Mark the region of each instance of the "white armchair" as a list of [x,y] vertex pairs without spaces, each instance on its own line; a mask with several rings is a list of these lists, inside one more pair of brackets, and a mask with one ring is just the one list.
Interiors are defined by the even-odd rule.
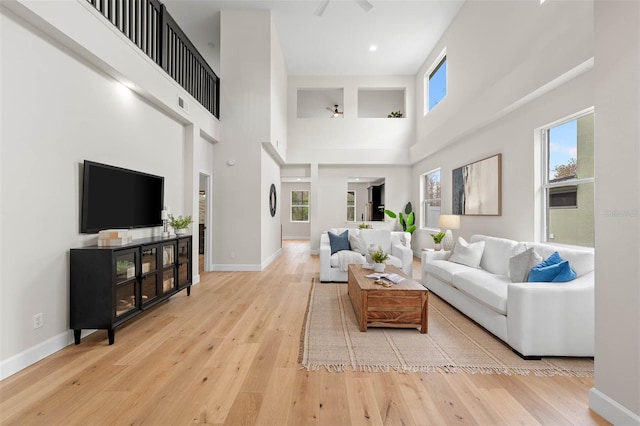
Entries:
[[[413,253],[411,247],[411,234],[407,232],[400,232],[378,229],[364,229],[348,228],[350,235],[354,234],[359,235],[364,239],[367,247],[372,244],[382,247],[385,252],[391,254],[386,263],[397,267],[410,277],[412,277],[413,269]],[[340,267],[339,253],[332,254],[328,233],[324,232],[321,236],[320,245],[320,282],[348,282],[348,277],[347,271]],[[352,263],[365,264],[365,255],[352,255]],[[337,234],[344,232],[346,228],[342,229],[332,229],[331,231]]]

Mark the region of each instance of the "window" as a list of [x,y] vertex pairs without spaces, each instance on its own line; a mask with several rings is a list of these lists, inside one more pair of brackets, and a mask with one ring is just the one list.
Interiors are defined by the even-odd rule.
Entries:
[[355,191],[347,191],[347,221],[355,221],[356,196]]
[[441,207],[441,194],[440,169],[438,169],[422,175],[421,181],[422,193],[422,227],[437,229],[438,225]]
[[309,190],[297,190],[295,191],[291,191],[291,222],[309,222]]
[[565,244],[594,247],[594,125],[593,112],[588,112],[543,129],[542,133],[543,149],[543,181],[544,235],[545,241]]
[[447,94],[447,67],[446,48],[440,55],[430,70],[425,77],[425,114],[433,109]]

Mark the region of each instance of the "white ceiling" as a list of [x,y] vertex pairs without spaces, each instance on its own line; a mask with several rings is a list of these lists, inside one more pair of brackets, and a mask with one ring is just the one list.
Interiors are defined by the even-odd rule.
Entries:
[[[282,49],[289,75],[415,75],[457,13],[465,0],[369,0],[374,7],[367,13],[354,0],[331,0],[323,15],[319,17],[314,14],[322,0],[225,0],[165,0],[164,3],[171,14],[204,57],[210,62],[214,70],[218,72],[220,10],[237,9],[270,9]],[[377,46],[377,51],[371,53],[368,48],[373,44]]]

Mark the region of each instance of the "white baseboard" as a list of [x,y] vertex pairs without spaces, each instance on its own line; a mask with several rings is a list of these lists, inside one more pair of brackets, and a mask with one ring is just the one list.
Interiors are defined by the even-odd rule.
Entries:
[[280,247],[276,252],[275,252],[267,259],[263,262],[262,261],[261,270],[262,270],[268,266],[271,263],[281,254],[282,250]]
[[615,425],[623,425],[627,426],[636,425],[640,425],[640,415],[637,414],[628,409],[595,388],[589,390],[589,407],[594,411],[611,423]]
[[226,271],[233,272],[231,271],[248,272],[258,272],[262,270],[261,265],[257,264],[212,264],[212,271]]
[[5,360],[0,363],[0,381],[22,370],[73,343],[73,331],[66,331],[55,336],[41,343],[11,357]]

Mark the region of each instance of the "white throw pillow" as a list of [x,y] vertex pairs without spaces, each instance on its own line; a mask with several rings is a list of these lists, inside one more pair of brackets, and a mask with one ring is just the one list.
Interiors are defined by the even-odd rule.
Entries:
[[541,255],[535,252],[533,246],[525,251],[510,258],[509,261],[509,276],[512,282],[519,283],[527,282],[529,273],[532,268],[544,260]]
[[360,234],[353,233],[349,233],[349,241],[351,248],[351,250],[359,253],[365,256],[368,252],[367,249],[367,245],[365,241]]
[[480,241],[470,244],[465,241],[462,237],[459,237],[453,249],[452,255],[450,257],[448,261],[461,264],[475,268],[479,268],[485,245],[485,241]]

